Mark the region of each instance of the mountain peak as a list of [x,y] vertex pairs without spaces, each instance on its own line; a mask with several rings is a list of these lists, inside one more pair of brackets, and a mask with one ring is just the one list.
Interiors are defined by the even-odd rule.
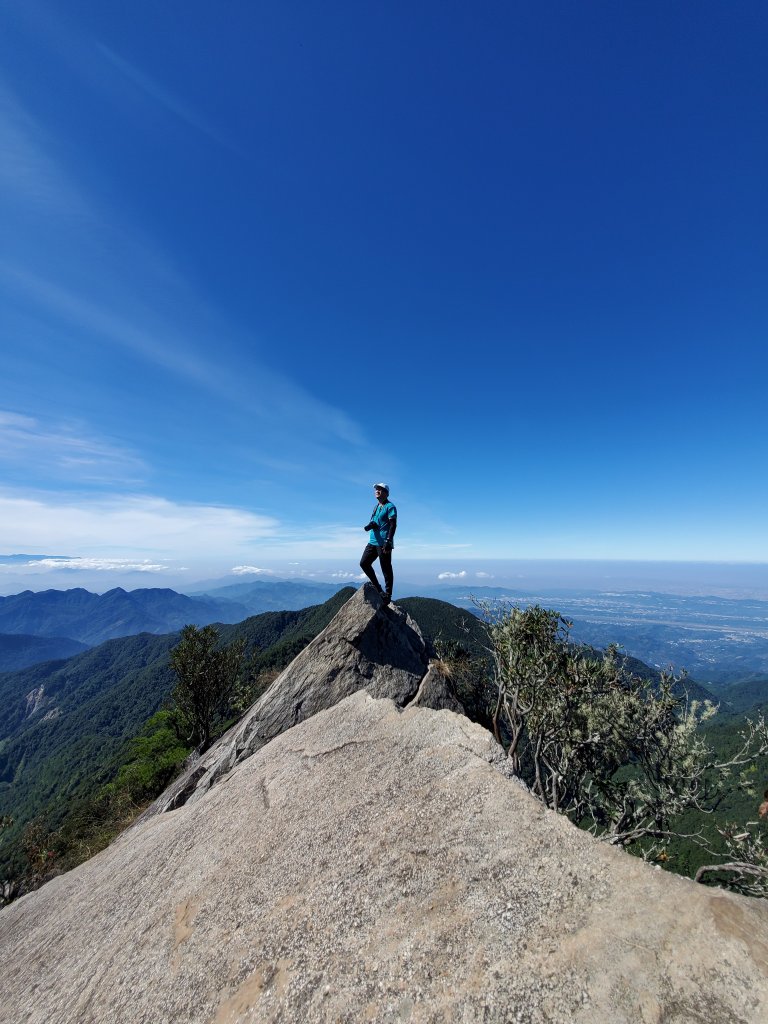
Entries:
[[412,702],[427,667],[424,643],[412,619],[364,586],[203,761],[204,767],[174,811],[140,822],[104,852],[0,912],[4,973],[4,1011],[10,1020],[111,1021],[116,1024],[179,1020],[194,1024],[319,1024],[334,1021],[463,1021],[490,1024],[631,1024],[663,1021],[756,1024],[768,1018],[768,905],[672,876],[602,843],[545,807],[505,772],[505,755],[487,730],[450,710],[432,711]]
[[415,697],[428,668],[427,648],[418,626],[410,616],[393,604],[388,607],[370,584],[364,584],[344,605],[328,626],[298,655],[243,717],[195,764],[158,799],[139,821],[162,811],[174,809],[190,799],[197,799],[236,765],[281,733],[361,689],[376,697],[387,697],[402,707]]

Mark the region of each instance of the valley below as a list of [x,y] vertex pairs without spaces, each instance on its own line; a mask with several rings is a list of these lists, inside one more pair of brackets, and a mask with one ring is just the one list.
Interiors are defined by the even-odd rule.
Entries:
[[621,646],[625,653],[659,670],[685,671],[702,684],[716,686],[740,681],[750,676],[768,674],[768,602],[752,599],[737,599],[709,596],[674,595],[644,591],[610,592],[553,589],[539,592],[527,592],[504,588],[467,588],[452,586],[433,589],[429,594],[478,613],[477,601],[525,606],[537,604],[556,610],[573,622],[571,637],[574,641],[602,648],[614,643]]

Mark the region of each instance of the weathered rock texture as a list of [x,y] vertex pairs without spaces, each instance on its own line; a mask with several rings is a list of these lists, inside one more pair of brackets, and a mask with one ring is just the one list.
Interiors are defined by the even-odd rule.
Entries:
[[484,729],[449,711],[406,709],[359,692],[278,737],[232,771],[226,781],[174,812],[155,816],[115,846],[0,913],[2,1019],[19,1024],[195,1024],[357,1022],[587,1024],[760,1024],[768,1019],[768,905],[723,893],[659,871],[591,839],[495,769],[499,750]]
[[188,801],[197,799],[235,766],[282,732],[334,705],[352,693],[362,689],[375,697],[389,697],[402,707],[415,696],[428,667],[427,649],[418,626],[409,615],[394,605],[385,606],[378,592],[367,583],[346,603],[328,626],[296,657],[238,723],[234,726],[176,781],[142,816],[140,823],[157,813],[177,808]]
[[406,706],[426,707],[436,710],[450,710],[460,714],[466,714],[464,707],[454,694],[448,679],[435,663],[431,663],[415,695]]

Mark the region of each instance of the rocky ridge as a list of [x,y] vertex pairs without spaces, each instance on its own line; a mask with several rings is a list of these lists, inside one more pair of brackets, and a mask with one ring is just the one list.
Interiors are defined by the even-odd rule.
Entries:
[[[158,798],[138,822],[198,799],[238,764],[253,754],[276,736],[321,711],[334,706],[347,696],[361,689],[376,697],[388,697],[401,707],[415,698],[429,668],[427,648],[418,626],[412,618],[395,605],[385,606],[379,593],[370,584],[364,584],[342,608],[329,625],[297,656],[239,721]],[[427,693],[437,692],[439,682],[432,682]]]
[[[768,905],[712,889],[659,871],[601,843],[544,807],[498,768],[504,756],[489,733],[460,714],[419,706],[413,698],[432,673],[423,674],[411,692],[400,679],[397,700],[365,692],[374,670],[351,693],[263,743],[176,810],[150,817],[101,854],[0,913],[0,943],[4,966],[0,987],[4,1015],[15,1024],[182,1024],[385,1022],[492,1024],[757,1024],[768,1018]],[[374,603],[363,590],[336,617],[367,615],[372,633],[401,644],[408,674],[409,623]],[[313,690],[310,658],[286,678],[286,710],[322,700]],[[252,720],[260,742],[276,723],[264,711],[281,703],[275,693]],[[315,662],[324,689],[333,673],[317,645]],[[367,650],[365,664],[386,663],[385,651]]]

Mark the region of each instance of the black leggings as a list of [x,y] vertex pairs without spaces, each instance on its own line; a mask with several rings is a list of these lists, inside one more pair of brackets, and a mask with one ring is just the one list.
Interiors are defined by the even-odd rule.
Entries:
[[373,563],[379,558],[384,579],[386,592],[391,596],[393,589],[393,581],[392,558],[391,552],[388,553],[376,545],[368,544],[363,553],[360,563],[361,568],[377,590],[381,590],[378,579],[373,569]]

